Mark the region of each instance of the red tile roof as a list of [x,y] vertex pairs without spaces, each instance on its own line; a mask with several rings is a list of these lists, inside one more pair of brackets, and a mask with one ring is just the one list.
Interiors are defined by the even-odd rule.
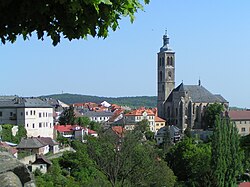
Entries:
[[234,110],[236,111],[229,111],[228,114],[232,121],[233,120],[250,120],[250,111],[246,110],[238,111]]
[[91,134],[89,135],[93,134],[97,134],[97,132],[93,130],[89,129],[88,130],[88,134]]
[[113,126],[112,129],[117,135],[122,136],[122,135],[125,131],[125,129],[121,126]]
[[250,182],[243,182],[241,183],[240,183],[238,187],[250,187]]
[[60,132],[68,132],[72,131],[73,126],[71,125],[56,125],[55,124],[54,129]]
[[155,115],[153,111],[151,109],[147,109],[142,108],[133,110],[130,112],[124,115],[127,116],[142,116],[144,112],[146,112],[148,116],[154,116]]
[[155,116],[155,122],[167,122],[165,120],[157,116]]

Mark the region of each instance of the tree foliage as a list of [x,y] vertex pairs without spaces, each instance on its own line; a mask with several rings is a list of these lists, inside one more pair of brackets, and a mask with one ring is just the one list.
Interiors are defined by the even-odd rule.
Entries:
[[242,171],[242,162],[243,156],[240,147],[239,137],[236,126],[228,120],[228,119],[217,117],[216,120],[216,124],[214,132],[212,139],[212,163],[211,163],[215,181],[216,181],[216,186],[236,186],[236,178]]
[[[24,41],[35,32],[36,32],[38,39],[44,40],[44,36],[48,36],[53,40],[53,45],[57,45],[62,37],[69,39],[69,40],[86,38],[89,35],[95,37],[102,37],[106,38],[110,29],[114,31],[118,28],[119,24],[118,21],[123,16],[129,16],[132,23],[134,16],[138,9],[143,9],[143,7],[139,0],[131,0],[127,1],[117,0],[75,0],[69,1],[63,0],[41,1],[33,1],[33,0],[17,1],[9,0],[0,2],[0,37],[3,44],[7,41],[15,42],[17,36],[22,34]],[[144,0],[144,3],[149,3],[149,0]]]
[[119,97],[115,98],[109,97],[102,97],[85,95],[75,94],[63,93],[65,94],[55,94],[46,96],[42,96],[45,97],[57,99],[64,102],[69,104],[85,102],[89,102],[100,103],[104,101],[106,101],[110,103],[114,103],[118,105],[124,106],[128,106],[132,108],[137,108],[143,106],[147,107],[148,108],[156,107],[157,105],[157,97],[155,96],[147,96],[127,97]]
[[[140,143],[141,141],[141,136],[138,136],[138,133],[130,132],[126,133],[125,137],[117,137],[116,135],[107,133],[100,135],[100,138],[96,139],[88,140],[88,151],[90,155],[95,161],[98,167],[106,176],[108,180],[112,186],[124,186],[128,185],[133,186],[153,186],[151,185],[160,186],[173,186],[175,182],[175,178],[172,172],[164,161],[157,160],[157,156],[155,153],[153,148],[149,145]],[[169,175],[158,175],[160,171]]]
[[12,128],[15,126],[11,124],[5,124],[3,125],[2,126],[2,132],[1,136],[3,141],[7,141],[15,143],[19,143],[20,142],[22,138],[26,138],[27,136],[27,132],[24,126],[25,125],[18,125],[18,130],[15,136],[13,136],[12,132]]
[[208,105],[205,111],[204,118],[205,124],[207,128],[212,128],[216,125],[215,124],[216,117],[220,116],[224,109],[223,105],[222,105],[219,103],[216,103]]
[[76,120],[76,122],[79,126],[86,127],[90,125],[91,121],[89,117],[78,117]]
[[65,125],[67,124],[74,125],[76,120],[74,111],[74,107],[73,106],[69,106],[71,107],[64,109],[64,110],[61,115],[60,114],[59,121],[60,125]]
[[185,138],[174,146],[172,146],[167,154],[166,159],[170,167],[174,172],[174,173],[177,177],[179,182],[182,182],[189,186],[208,186],[207,184],[209,183],[210,179],[210,167],[211,153],[211,149],[209,144],[198,144],[191,138]]
[[63,154],[63,156],[53,161],[53,166],[48,173],[41,176],[36,176],[36,182],[38,187],[43,186],[118,186],[166,186],[173,187],[175,183],[176,178],[173,174],[172,170],[168,167],[166,162],[158,159],[153,147],[141,142],[141,136],[138,136],[137,132],[132,132],[121,137],[107,130],[104,134],[100,133],[99,138],[89,137],[84,145],[81,141],[72,141],[72,146],[77,152],[67,152]]

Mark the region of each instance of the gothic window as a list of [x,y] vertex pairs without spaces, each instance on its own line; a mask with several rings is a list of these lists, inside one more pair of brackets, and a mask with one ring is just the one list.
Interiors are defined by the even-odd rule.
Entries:
[[176,107],[176,116],[178,116],[178,109]]
[[163,78],[162,74],[162,71],[160,71],[160,80],[161,82]]
[[170,80],[172,76],[172,74],[169,70],[168,75]]
[[167,65],[170,65],[170,57],[167,57]]
[[173,66],[173,57],[171,57],[170,60],[170,65]]
[[162,57],[162,61],[160,62],[162,62],[162,66],[164,66],[164,57]]
[[162,86],[162,92],[166,91],[165,90],[165,88],[163,84]]

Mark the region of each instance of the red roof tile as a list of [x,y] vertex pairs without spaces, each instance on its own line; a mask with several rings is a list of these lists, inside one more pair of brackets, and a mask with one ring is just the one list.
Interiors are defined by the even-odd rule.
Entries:
[[157,116],[155,116],[155,122],[167,122],[165,120]]
[[89,129],[88,130],[88,134],[91,134],[89,135],[93,134],[97,134],[97,132],[93,130]]
[[250,187],[250,182],[243,182],[241,183],[240,183],[238,187]]
[[229,117],[233,120],[250,120],[250,111],[246,110],[241,110],[243,111],[238,110],[240,111],[229,111],[228,113]]
[[55,124],[54,129],[60,132],[68,132],[72,131],[73,126],[71,125],[56,125]]
[[150,109],[145,109],[139,108],[141,109],[136,109],[124,115],[127,116],[142,116],[144,112],[146,112],[148,116],[154,116],[155,115],[153,111]]
[[125,129],[121,126],[113,126],[112,129],[117,135],[121,136],[125,131]]

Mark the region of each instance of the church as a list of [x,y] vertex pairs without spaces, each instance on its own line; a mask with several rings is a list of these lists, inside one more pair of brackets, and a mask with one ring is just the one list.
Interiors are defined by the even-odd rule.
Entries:
[[158,87],[157,102],[158,116],[166,120],[168,125],[174,125],[178,127],[183,132],[188,127],[192,129],[204,129],[205,127],[203,118],[206,108],[209,104],[216,103],[221,103],[227,111],[230,103],[221,96],[222,95],[217,94],[213,94],[204,87],[202,87],[200,79],[197,85],[186,85],[182,83],[175,88],[175,53],[169,46],[169,38],[166,32],[163,36],[163,45],[158,53],[157,57],[157,63]]

